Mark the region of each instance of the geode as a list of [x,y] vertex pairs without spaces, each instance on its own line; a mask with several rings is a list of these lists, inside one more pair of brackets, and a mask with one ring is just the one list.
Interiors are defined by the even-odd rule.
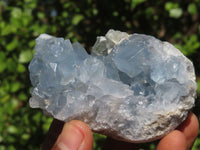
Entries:
[[67,122],[74,119],[80,120],[88,124],[93,131],[99,133],[109,136],[115,139],[131,142],[140,142],[151,141],[162,137],[178,126],[187,116],[189,110],[193,107],[196,94],[196,86],[194,68],[192,62],[185,57],[181,52],[168,42],[163,42],[151,36],[140,34],[128,34],[124,32],[109,30],[105,36],[98,37],[90,56],[86,51],[78,42],[72,44],[68,39],[58,38],[45,34],[41,34],[36,40],[36,52],[29,66],[31,82],[33,86],[31,93],[30,106],[34,108],[40,108],[57,119]]

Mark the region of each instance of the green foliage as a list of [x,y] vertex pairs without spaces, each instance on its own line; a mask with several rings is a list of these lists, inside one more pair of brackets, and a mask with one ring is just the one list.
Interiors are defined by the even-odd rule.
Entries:
[[181,16],[183,12],[184,11],[180,8],[178,3],[172,2],[167,2],[165,5],[165,11],[166,9],[169,13],[169,16],[172,18],[178,19],[177,18],[181,17]]
[[[131,33],[135,32],[153,35],[163,40],[169,41],[174,44],[186,55],[192,60],[195,66],[198,82],[198,92],[200,95],[200,57],[199,53],[200,47],[200,33],[199,16],[200,0],[185,1],[180,3],[180,0],[170,1],[127,0],[116,0],[115,2],[106,0],[100,0],[94,1],[90,0],[80,1],[58,0],[45,1],[35,0],[4,0],[0,2],[0,107],[0,150],[31,149],[39,149],[44,139],[51,122],[52,118],[46,117],[40,110],[30,109],[28,103],[28,99],[30,96],[31,85],[29,79],[28,64],[32,58],[34,53],[35,38],[42,33],[46,33],[66,38],[70,38],[71,42],[80,41],[89,51],[94,43],[96,35],[103,35],[111,28],[125,31]],[[105,137],[94,133],[94,149],[98,150],[102,148]],[[141,148],[152,150],[156,148],[156,143],[141,144]],[[200,139],[199,135],[193,147],[193,150],[199,149],[200,145]],[[196,113],[199,117],[199,112]]]
[[195,3],[190,3],[188,6],[187,11],[192,15],[196,15],[198,12],[197,8]]
[[80,14],[78,14],[74,16],[72,20],[72,24],[74,25],[78,25],[80,21],[84,19],[84,16]]
[[198,137],[195,142],[192,148],[192,150],[199,150],[200,148],[200,135],[199,137],[200,134],[200,133],[199,133]]
[[197,80],[197,93],[200,94],[200,80]]
[[93,140],[95,141],[93,145],[93,149],[95,150],[99,150],[103,149],[103,145],[106,138],[106,136],[95,133],[93,133]]
[[[198,40],[198,35],[194,34],[191,34],[193,35],[182,37],[184,38],[180,37],[178,38],[182,38],[182,40],[183,44],[175,44],[176,47],[181,50],[182,53],[187,56],[195,53],[200,47],[200,42]],[[180,33],[179,36],[181,36]]]
[[146,1],[147,0],[131,0],[131,8],[133,9],[138,5]]

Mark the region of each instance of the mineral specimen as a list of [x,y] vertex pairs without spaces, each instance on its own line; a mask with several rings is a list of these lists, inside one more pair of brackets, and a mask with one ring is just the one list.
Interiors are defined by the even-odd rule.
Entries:
[[168,42],[163,42],[151,36],[140,34],[129,34],[119,31],[109,30],[105,36],[98,37],[93,49],[92,54],[88,55],[84,48],[78,43],[71,44],[71,42],[62,38],[58,38],[45,34],[40,35],[36,40],[36,52],[29,66],[31,82],[34,88],[31,90],[30,106],[34,108],[40,108],[55,118],[66,122],[75,119],[81,120],[88,124],[94,132],[104,134],[116,139],[131,142],[141,142],[150,141],[160,138],[178,126],[187,116],[189,111],[194,105],[194,100],[196,93],[195,75],[193,65],[181,52]]

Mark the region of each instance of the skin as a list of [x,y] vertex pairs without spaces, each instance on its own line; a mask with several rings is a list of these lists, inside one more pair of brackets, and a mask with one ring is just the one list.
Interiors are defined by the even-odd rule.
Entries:
[[[64,124],[63,122],[56,120],[54,120],[50,128],[47,138],[44,143],[42,147],[42,150],[50,150],[48,149],[57,150],[92,150],[93,148],[93,140],[92,133],[89,127],[84,123],[80,121],[76,120],[74,120]],[[198,134],[199,126],[198,120],[196,116],[192,113],[190,113],[186,120],[175,130],[171,132],[160,140],[157,147],[157,150],[189,150],[192,146]],[[138,144],[128,143],[120,141],[115,140],[110,138],[107,138],[103,150],[135,150],[139,149],[139,145]]]

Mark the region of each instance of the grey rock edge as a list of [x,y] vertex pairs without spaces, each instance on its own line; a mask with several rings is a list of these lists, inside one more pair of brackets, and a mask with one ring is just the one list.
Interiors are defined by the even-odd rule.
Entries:
[[177,127],[180,123],[184,121],[188,114],[188,112],[194,105],[196,93],[196,86],[194,68],[192,63],[181,52],[168,42],[163,42],[151,36],[140,34],[129,34],[119,31],[109,30],[105,36],[97,37],[97,41],[93,47],[91,55],[88,55],[85,50],[78,42],[71,44],[71,42],[62,38],[58,38],[45,34],[41,34],[36,40],[36,52],[29,66],[30,73],[30,77],[33,88],[31,92],[32,96],[29,101],[31,108],[40,108],[55,118],[67,122],[74,119],[81,120],[88,124],[93,131],[99,133],[109,136],[115,139],[135,143],[151,141],[162,137]]

